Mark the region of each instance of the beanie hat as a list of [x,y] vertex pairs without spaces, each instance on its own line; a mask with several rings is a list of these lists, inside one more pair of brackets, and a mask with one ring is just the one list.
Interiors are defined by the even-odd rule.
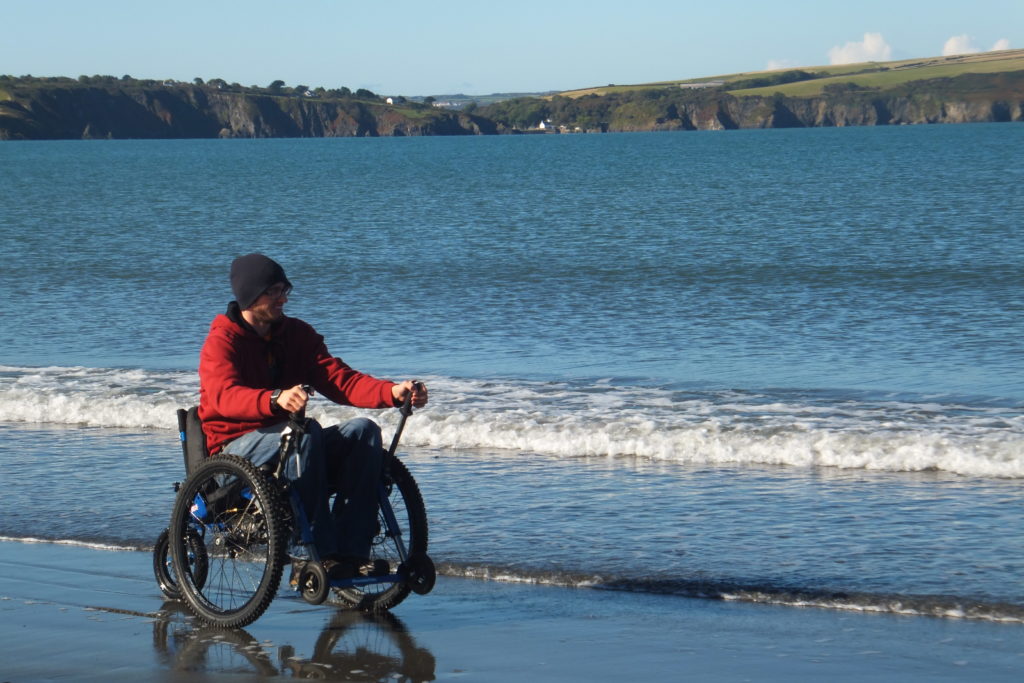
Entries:
[[270,287],[278,283],[291,287],[282,267],[270,258],[258,253],[252,253],[235,259],[231,265],[230,276],[232,289],[239,307],[243,310],[247,308],[262,294]]

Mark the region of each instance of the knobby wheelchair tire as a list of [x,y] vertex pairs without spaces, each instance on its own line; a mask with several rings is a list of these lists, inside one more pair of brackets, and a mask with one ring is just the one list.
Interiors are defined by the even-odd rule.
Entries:
[[[177,586],[190,610],[203,622],[226,628],[237,628],[250,624],[264,612],[274,598],[278,589],[285,560],[288,534],[286,514],[276,482],[244,459],[228,455],[218,455],[205,461],[183,483],[175,500],[169,533],[170,551]],[[189,539],[194,538],[193,533],[200,539],[206,555],[206,567],[202,577],[193,576]]]
[[[395,456],[386,456],[385,471],[389,476],[385,483],[388,497],[399,525],[409,558],[426,555],[428,544],[428,530],[426,509],[417,484],[406,466]],[[359,587],[335,588],[332,602],[366,611],[377,612],[390,609],[403,601],[410,594],[411,586],[407,582],[374,584]],[[386,525],[381,512],[379,516],[379,528],[371,546],[371,561],[386,561],[392,573],[399,568],[401,561],[395,540],[385,535]]]
[[[169,529],[165,529],[159,536],[156,542],[153,553],[153,560],[154,574],[161,592],[170,600],[181,600],[182,596],[175,579],[170,554]],[[186,535],[186,541],[191,574],[196,585],[202,586],[205,581],[207,566],[207,558],[201,538],[191,528]]]

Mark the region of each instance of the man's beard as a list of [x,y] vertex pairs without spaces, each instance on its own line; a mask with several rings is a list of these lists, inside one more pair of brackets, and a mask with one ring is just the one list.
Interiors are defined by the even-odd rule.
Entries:
[[277,322],[283,318],[284,316],[283,310],[270,307],[262,308],[252,309],[253,316],[256,322],[260,324],[272,324]]

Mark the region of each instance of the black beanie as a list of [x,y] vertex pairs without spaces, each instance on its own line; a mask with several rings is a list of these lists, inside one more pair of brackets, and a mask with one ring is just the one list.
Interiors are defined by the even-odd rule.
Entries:
[[246,309],[270,287],[278,283],[291,287],[282,267],[270,258],[258,253],[252,253],[235,259],[231,266],[230,276],[231,284],[237,303],[242,310]]

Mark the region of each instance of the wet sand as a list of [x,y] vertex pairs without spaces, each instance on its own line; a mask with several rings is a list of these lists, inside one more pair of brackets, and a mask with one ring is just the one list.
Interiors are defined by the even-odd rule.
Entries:
[[222,631],[201,627],[175,603],[165,602],[153,580],[150,554],[47,544],[0,543],[0,681],[248,680],[274,677],[361,681],[566,681],[702,680],[727,681],[968,681],[1017,681],[1024,666],[1024,626],[963,620],[896,616],[732,603],[592,590],[494,583],[441,577],[432,595],[409,597],[391,616],[371,617],[326,606],[314,607],[283,591],[264,616],[244,630]]

